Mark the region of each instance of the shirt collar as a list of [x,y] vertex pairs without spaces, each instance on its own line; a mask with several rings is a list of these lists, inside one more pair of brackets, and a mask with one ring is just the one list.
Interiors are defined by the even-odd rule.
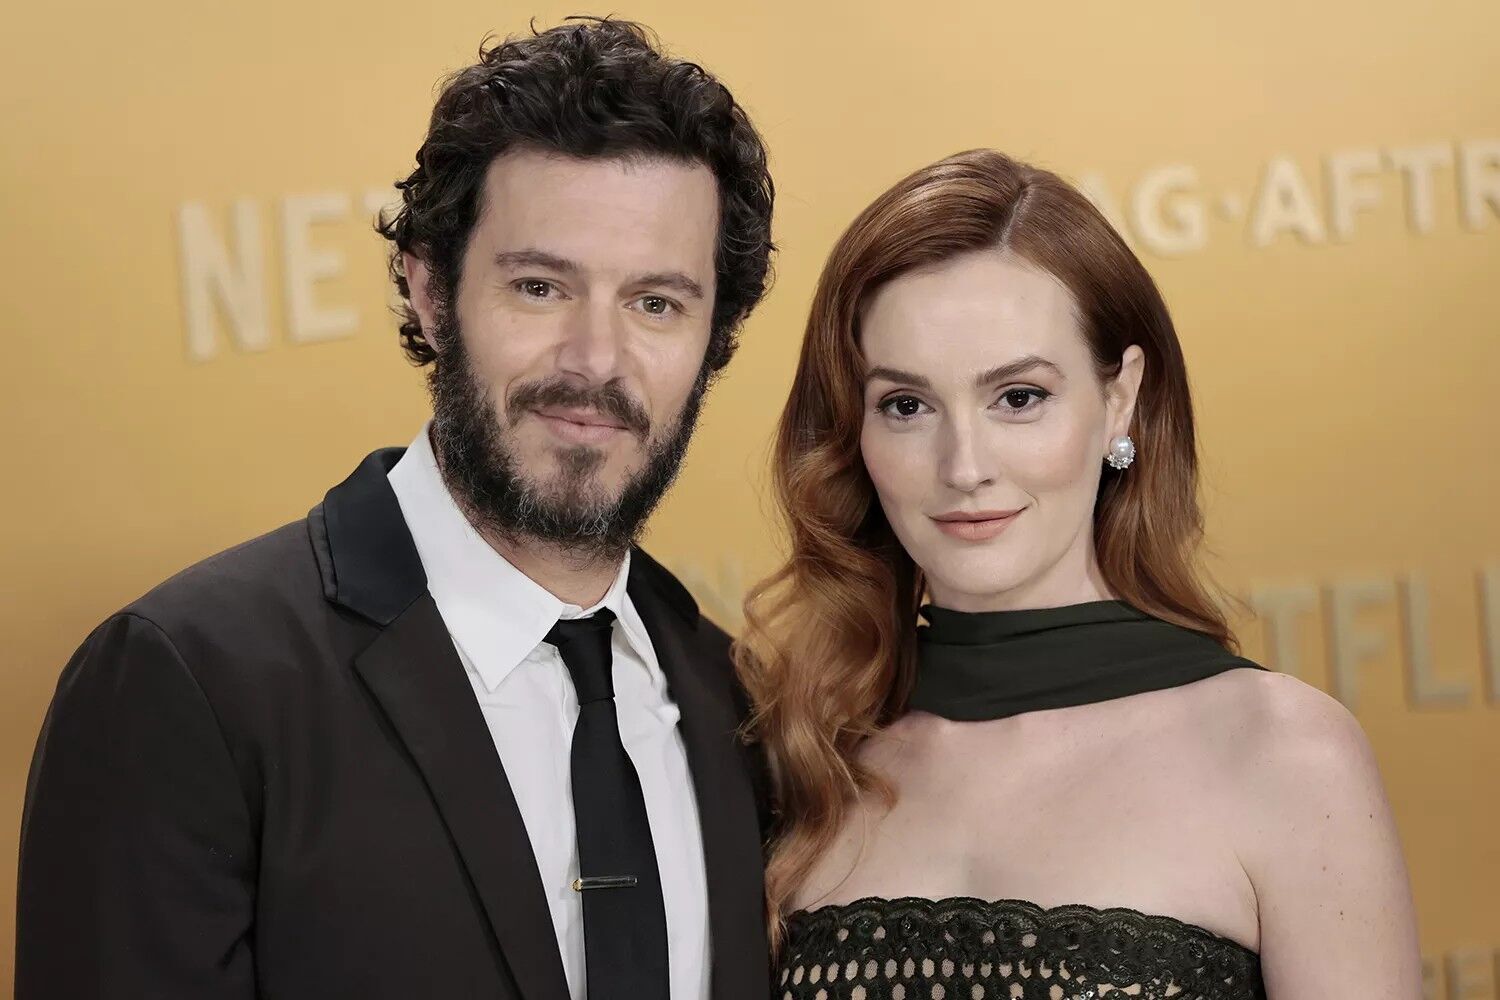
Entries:
[[586,609],[559,599],[514,566],[484,540],[458,506],[442,480],[425,424],[411,445],[387,475],[428,578],[428,588],[455,643],[463,650],[488,691],[493,691],[536,648],[559,619],[585,617],[604,607],[614,612],[625,638],[645,664],[655,663],[648,642],[626,592],[631,557],[628,551],[614,580],[601,601]]

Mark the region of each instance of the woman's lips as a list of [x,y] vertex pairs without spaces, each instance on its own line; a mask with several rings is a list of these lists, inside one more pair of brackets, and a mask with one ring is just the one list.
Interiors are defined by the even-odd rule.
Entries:
[[1007,511],[944,514],[932,519],[939,530],[952,537],[967,541],[984,541],[995,537],[1004,531],[1019,514],[1021,510]]

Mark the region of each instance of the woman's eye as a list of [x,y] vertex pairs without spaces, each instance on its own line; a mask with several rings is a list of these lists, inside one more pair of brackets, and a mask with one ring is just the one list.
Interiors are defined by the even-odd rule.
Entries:
[[1046,399],[1050,394],[1043,390],[1032,388],[1018,388],[1005,391],[1000,398],[1005,408],[1015,412],[1025,411],[1032,408],[1034,399],[1037,403]]
[[882,413],[902,419],[908,419],[917,415],[922,411],[924,404],[913,396],[897,396],[887,399],[878,405],[877,410]]

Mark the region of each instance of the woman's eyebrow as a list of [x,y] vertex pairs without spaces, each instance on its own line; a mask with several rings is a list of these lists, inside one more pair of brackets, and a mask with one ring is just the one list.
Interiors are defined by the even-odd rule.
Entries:
[[866,374],[866,384],[877,379],[882,379],[896,383],[907,384],[917,388],[930,389],[932,384],[923,376],[900,370],[883,366],[876,366],[869,369]]
[[[973,382],[976,388],[1011,379],[1038,368],[1046,369],[1060,379],[1067,378],[1055,363],[1036,355],[1027,355],[981,373]],[[892,382],[910,385],[916,388],[931,389],[931,382],[923,376],[910,372],[885,366],[874,366],[866,373],[866,382],[882,379]]]
[[979,388],[1002,381],[1010,380],[1037,368],[1046,369],[1060,379],[1066,378],[1061,369],[1051,361],[1036,355],[1027,355],[984,372],[975,379],[975,386]]

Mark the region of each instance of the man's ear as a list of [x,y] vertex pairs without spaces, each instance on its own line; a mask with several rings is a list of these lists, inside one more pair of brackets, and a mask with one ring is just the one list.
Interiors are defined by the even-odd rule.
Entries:
[[431,287],[431,272],[425,262],[411,252],[403,251],[401,255],[403,272],[406,278],[410,303],[420,322],[423,338],[435,353],[440,351],[435,335],[437,314]]

